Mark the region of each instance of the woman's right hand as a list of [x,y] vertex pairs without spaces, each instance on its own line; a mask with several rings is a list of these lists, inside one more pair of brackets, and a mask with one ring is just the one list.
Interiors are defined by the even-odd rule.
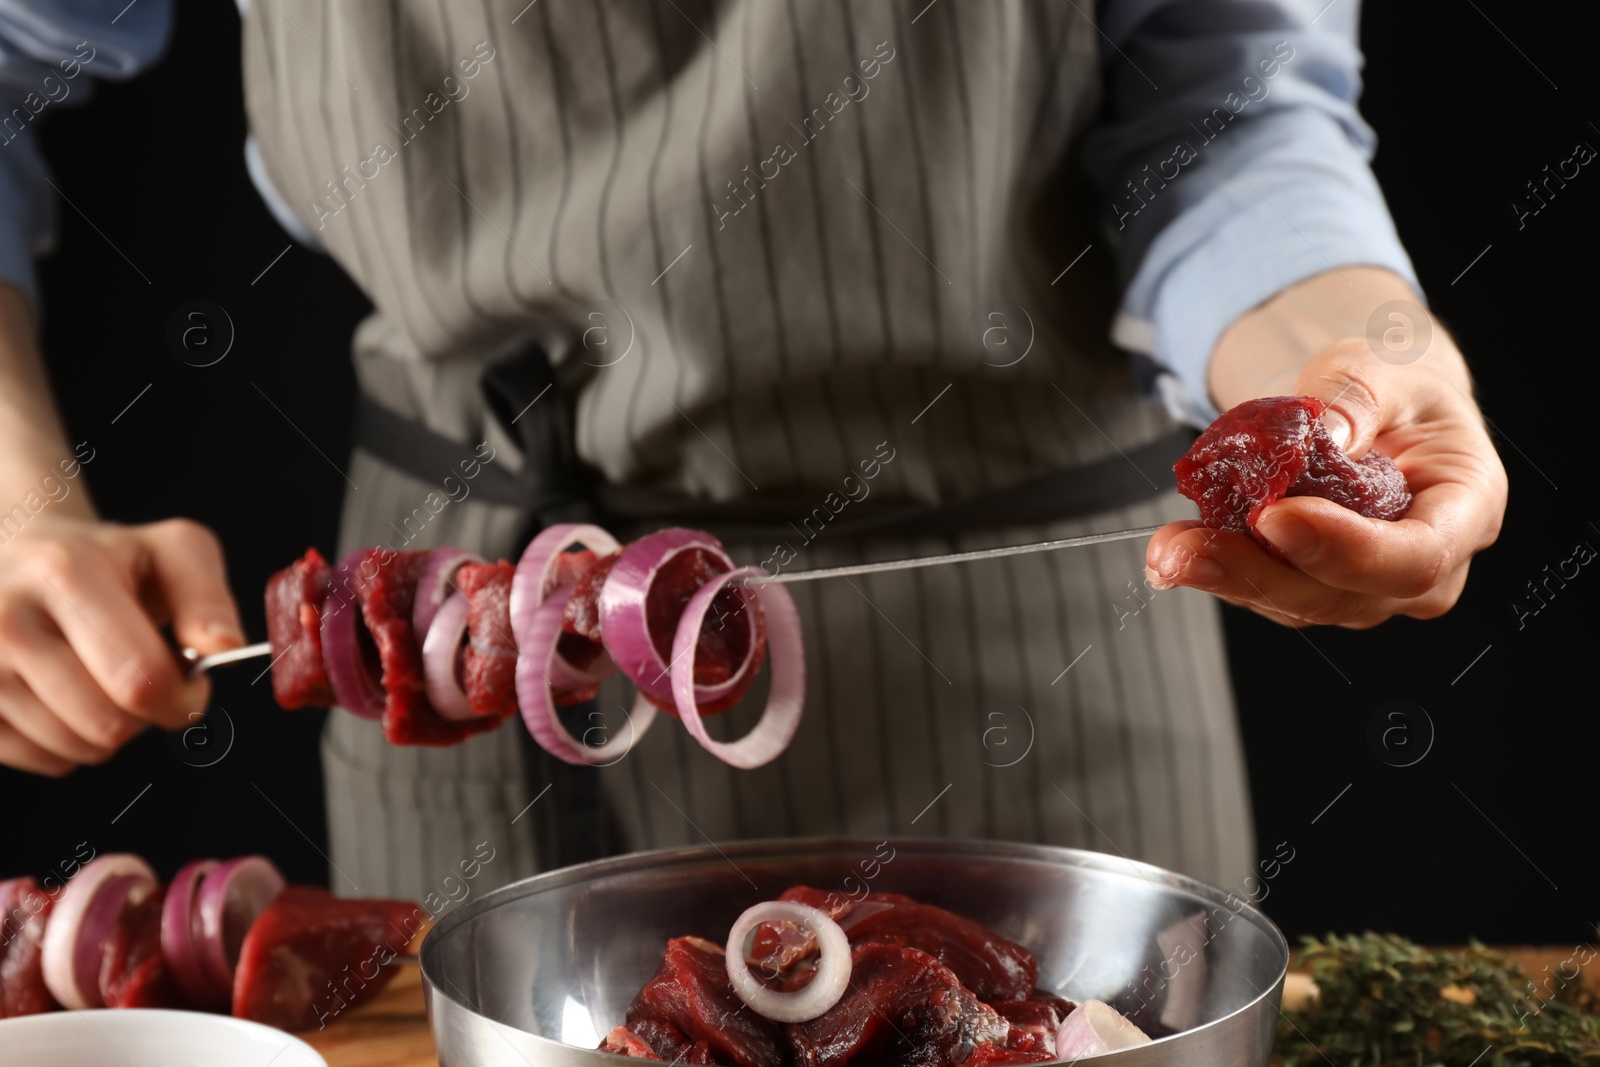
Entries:
[[207,706],[211,689],[204,677],[191,680],[161,634],[160,626],[170,623],[179,642],[209,655],[244,643],[238,612],[228,587],[222,551],[216,537],[204,526],[182,519],[130,526],[44,513],[0,547],[0,764],[58,777],[80,764],[102,762],[150,724],[170,729],[189,725]]

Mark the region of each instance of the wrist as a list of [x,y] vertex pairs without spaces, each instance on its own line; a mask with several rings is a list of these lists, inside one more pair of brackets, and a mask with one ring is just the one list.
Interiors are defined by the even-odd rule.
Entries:
[[0,283],[0,525],[0,538],[9,530],[13,537],[19,524],[49,508],[59,516],[93,520],[97,516],[82,476],[82,467],[94,458],[94,448],[86,442],[76,445],[69,443],[56,410],[38,352],[32,306],[21,290],[7,283]]
[[[1470,389],[1463,360],[1442,327],[1422,307],[1418,293],[1405,278],[1384,268],[1351,266],[1313,276],[1286,289],[1239,318],[1220,337],[1208,368],[1207,384],[1214,404],[1223,411],[1249,398],[1295,392],[1311,360],[1333,348],[1347,348],[1374,361],[1376,373],[1391,368],[1420,374],[1443,373],[1459,388]],[[1387,338],[1404,340],[1423,347],[1426,359],[1400,351],[1391,361],[1378,358]],[[1382,310],[1389,303],[1398,303],[1390,315]]]

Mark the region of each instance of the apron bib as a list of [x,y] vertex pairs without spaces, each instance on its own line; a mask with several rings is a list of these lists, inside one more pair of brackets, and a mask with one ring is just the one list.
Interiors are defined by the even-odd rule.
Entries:
[[[663,2],[390,2],[351,6],[281,0],[252,6],[245,20],[246,98],[266,175],[376,306],[352,342],[362,399],[339,548],[456,545],[508,559],[545,522],[598,519],[623,539],[670,522],[712,529],[740,562],[767,559],[780,538],[798,548],[796,569],[1152,524],[1186,514],[1169,472],[1190,437],[1132,390],[1124,360],[1105,341],[1115,291],[1102,236],[1088,219],[1071,149],[1098,106],[1097,32],[1074,5],[1033,3]],[[496,849],[485,885],[610,851],[759,835],[924,833],[1015,838],[1119,851],[1226,884],[1247,871],[1253,849],[1242,760],[1214,603],[1186,590],[1151,595],[1142,583],[1142,545],[1124,543],[1037,557],[795,588],[807,638],[808,712],[790,752],[753,773],[720,765],[666,717],[614,768],[569,768],[537,751],[518,723],[446,750],[387,746],[374,724],[335,712],[323,741],[332,862],[364,892],[423,898],[482,841]],[[840,486],[874,462],[869,494],[840,506]],[[739,708],[719,728],[744,730],[757,708]],[[611,685],[598,698],[602,713],[626,699]]]

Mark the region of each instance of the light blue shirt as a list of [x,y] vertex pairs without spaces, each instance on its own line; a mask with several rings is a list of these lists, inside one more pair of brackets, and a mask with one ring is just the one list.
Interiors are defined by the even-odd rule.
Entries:
[[[1417,284],[1369,165],[1376,138],[1356,110],[1362,59],[1355,40],[1360,0],[1103,0],[1098,4],[1105,92],[1102,115],[1083,143],[1083,163],[1103,199],[1104,238],[1115,249],[1125,289],[1112,338],[1137,355],[1142,383],[1180,419],[1203,427],[1217,414],[1206,395],[1206,368],[1218,337],[1239,316],[1290,285],[1331,268],[1361,264],[1385,267]],[[55,197],[32,127],[52,109],[85,99],[94,78],[125,79],[160,57],[170,34],[171,0],[0,0],[0,277],[36,296],[32,257],[49,249]],[[281,219],[282,203],[257,165],[251,176]]]

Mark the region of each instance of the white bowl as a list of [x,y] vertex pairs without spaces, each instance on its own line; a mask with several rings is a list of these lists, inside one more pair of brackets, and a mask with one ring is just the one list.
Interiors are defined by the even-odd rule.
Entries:
[[115,1010],[61,1011],[0,1021],[0,1046],[6,1067],[252,1067],[327,1067],[326,1061],[307,1044],[282,1031],[252,1022],[214,1014],[171,1010],[119,1009]]

